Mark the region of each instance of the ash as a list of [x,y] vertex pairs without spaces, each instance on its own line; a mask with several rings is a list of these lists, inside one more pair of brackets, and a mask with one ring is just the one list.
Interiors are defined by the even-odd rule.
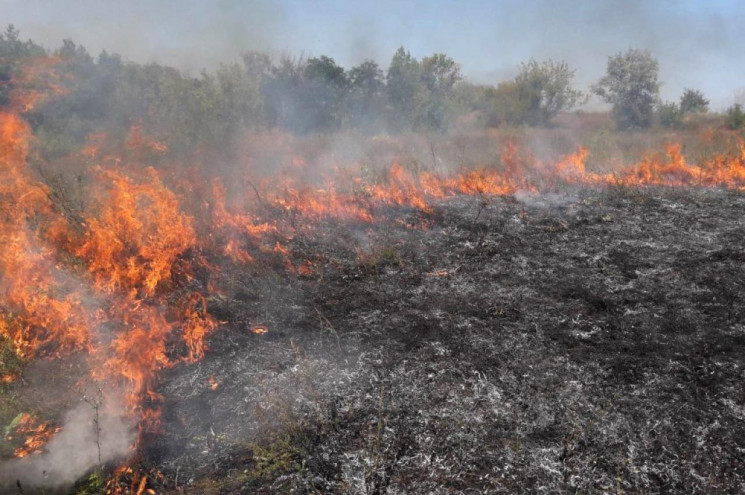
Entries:
[[[745,248],[745,196],[714,190],[691,191],[611,189],[603,192],[577,192],[563,198],[448,199],[427,213],[398,209],[377,212],[384,220],[373,224],[321,223],[312,236],[297,236],[290,245],[293,260],[311,262],[314,272],[301,276],[264,274],[251,268],[222,274],[229,293],[210,300],[210,310],[224,322],[203,362],[167,371],[158,389],[165,397],[163,434],[153,438],[142,462],[162,472],[162,493],[745,493]],[[255,324],[267,325],[268,333],[258,336],[249,331]]]

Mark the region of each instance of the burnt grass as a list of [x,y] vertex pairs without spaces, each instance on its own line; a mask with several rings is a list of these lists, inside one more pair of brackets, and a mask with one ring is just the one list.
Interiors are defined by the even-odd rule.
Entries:
[[[141,458],[142,468],[159,470],[149,485],[164,493],[745,493],[745,196],[720,190],[611,189],[536,196],[449,199],[427,213],[401,208],[381,209],[373,225],[325,220],[288,243],[293,262],[309,262],[313,272],[302,276],[255,266],[222,271],[223,294],[209,299],[210,310],[223,322],[202,362],[166,371],[158,387],[165,398],[162,433],[152,435]],[[248,331],[259,323],[270,330],[262,336]]]

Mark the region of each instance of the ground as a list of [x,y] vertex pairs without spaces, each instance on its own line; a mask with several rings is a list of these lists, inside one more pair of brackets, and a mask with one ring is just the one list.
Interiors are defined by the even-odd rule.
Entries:
[[[718,190],[614,190],[487,199],[463,198],[445,200],[428,213],[398,209],[382,211],[376,224],[320,223],[309,236],[297,235],[290,247],[293,259],[311,261],[315,271],[305,277],[224,273],[230,293],[210,301],[212,311],[224,322],[203,362],[170,370],[159,383],[165,398],[163,434],[153,436],[141,463],[161,471],[160,490],[167,493],[742,493],[745,489],[745,367],[745,196]],[[258,322],[269,328],[263,336],[248,331]]]

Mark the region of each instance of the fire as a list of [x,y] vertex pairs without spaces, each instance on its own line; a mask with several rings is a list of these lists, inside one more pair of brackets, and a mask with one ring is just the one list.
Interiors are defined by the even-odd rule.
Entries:
[[14,450],[14,456],[18,458],[22,458],[32,454],[40,454],[44,446],[61,428],[57,427],[52,427],[48,422],[40,421],[30,414],[24,413],[19,419],[16,424],[13,433],[6,436],[7,440],[12,440],[14,436],[25,437],[23,445]]
[[263,325],[258,325],[253,327],[252,327],[250,331],[255,334],[260,335],[266,334],[269,331],[267,326]]
[[[173,298],[173,284],[185,284],[190,280],[188,261],[179,271],[175,268],[197,244],[193,218],[181,211],[179,200],[154,169],[128,162],[125,174],[121,158],[102,155],[99,136],[81,151],[82,160],[97,159],[101,163],[92,169],[91,193],[81,226],[74,224],[54,208],[48,187],[34,178],[27,168],[32,131],[17,112],[28,110],[41,97],[28,90],[11,99],[11,106],[0,113],[0,198],[4,207],[0,213],[0,283],[4,290],[0,302],[0,334],[11,341],[19,357],[30,358],[39,353],[61,355],[72,349],[88,350],[92,379],[116,385],[105,392],[124,394],[130,415],[147,427],[157,425],[159,396],[151,390],[158,370],[182,361],[194,361],[204,354],[205,338],[218,325],[207,312],[206,301],[198,292]],[[144,156],[143,148],[149,153],[165,153],[162,147],[144,138],[136,128],[126,151],[130,157]],[[55,432],[41,423],[18,456],[38,449]],[[166,349],[178,334],[183,344],[182,358]],[[15,379],[4,375],[4,382]]]
[[154,478],[158,480],[163,480],[163,475],[159,472],[155,470],[151,470],[149,474],[137,471],[129,467],[119,467],[106,483],[106,495],[156,495],[155,490],[147,488],[148,478]]
[[[86,351],[93,380],[109,385],[106,393],[124,396],[128,413],[145,430],[158,428],[160,396],[155,392],[159,371],[180,363],[197,361],[205,355],[208,337],[219,324],[208,312],[208,293],[220,289],[214,274],[220,264],[268,265],[304,277],[322,273],[323,261],[293,260],[292,240],[300,233],[313,233],[320,223],[335,220],[365,225],[379,220],[398,206],[426,214],[434,212],[437,202],[460,195],[500,196],[522,191],[545,191],[563,187],[599,187],[615,184],[631,186],[720,187],[745,191],[745,143],[740,140],[737,154],[718,154],[694,164],[685,156],[681,144],[669,144],[663,153],[650,153],[637,163],[617,169],[614,174],[593,172],[587,164],[591,152],[582,147],[554,162],[542,162],[511,140],[494,149],[494,162],[434,171],[397,159],[385,170],[370,171],[358,163],[317,173],[304,157],[294,156],[284,170],[243,187],[212,180],[199,176],[177,182],[162,165],[170,153],[165,145],[148,136],[143,125],[132,126],[129,141],[118,151],[103,134],[93,135],[72,159],[88,167],[89,188],[77,223],[57,210],[49,187],[29,170],[33,134],[21,114],[43,98],[43,92],[60,92],[58,79],[49,74],[54,60],[36,61],[15,82],[25,89],[13,94],[9,105],[0,112],[0,336],[9,340],[18,356],[27,359],[37,356],[63,356],[70,351]],[[15,432],[27,433],[26,444],[15,453],[18,457],[39,451],[57,430],[28,416]],[[146,493],[147,476],[136,477],[132,471],[119,473],[132,478],[131,493]],[[266,325],[253,325],[247,329],[258,336],[269,332]],[[430,277],[445,277],[453,274],[442,270],[425,274]],[[213,391],[221,384],[211,375],[207,383]],[[51,81],[45,86],[33,84],[34,77]],[[0,381],[9,384],[17,377],[5,374]]]
[[154,169],[146,169],[146,175],[140,180],[136,181],[116,170],[104,170],[99,168],[95,171],[99,186],[95,190],[94,208],[98,215],[86,217],[86,237],[76,254],[88,262],[88,270],[94,275],[98,289],[108,292],[118,289],[126,291],[143,291],[144,296],[153,296],[158,285],[169,281],[171,268],[177,256],[196,243],[191,219],[179,211],[177,198],[160,181]]

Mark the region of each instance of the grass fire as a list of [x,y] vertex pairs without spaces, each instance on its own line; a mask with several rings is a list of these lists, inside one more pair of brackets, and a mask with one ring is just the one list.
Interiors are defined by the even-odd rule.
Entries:
[[197,74],[178,62],[139,62],[104,50],[96,57],[68,38],[56,49],[28,40],[11,24],[0,37],[0,488],[2,494],[462,493],[737,493],[745,490],[745,396],[742,385],[745,352],[745,117],[738,103],[713,109],[701,90],[684,89],[678,102],[664,102],[660,63],[648,48],[619,50],[582,90],[567,61],[529,59],[503,80],[475,83],[454,59],[440,52],[418,58],[401,46],[385,69],[366,57],[347,69],[328,56],[293,55],[243,46],[237,62],[216,58]]

